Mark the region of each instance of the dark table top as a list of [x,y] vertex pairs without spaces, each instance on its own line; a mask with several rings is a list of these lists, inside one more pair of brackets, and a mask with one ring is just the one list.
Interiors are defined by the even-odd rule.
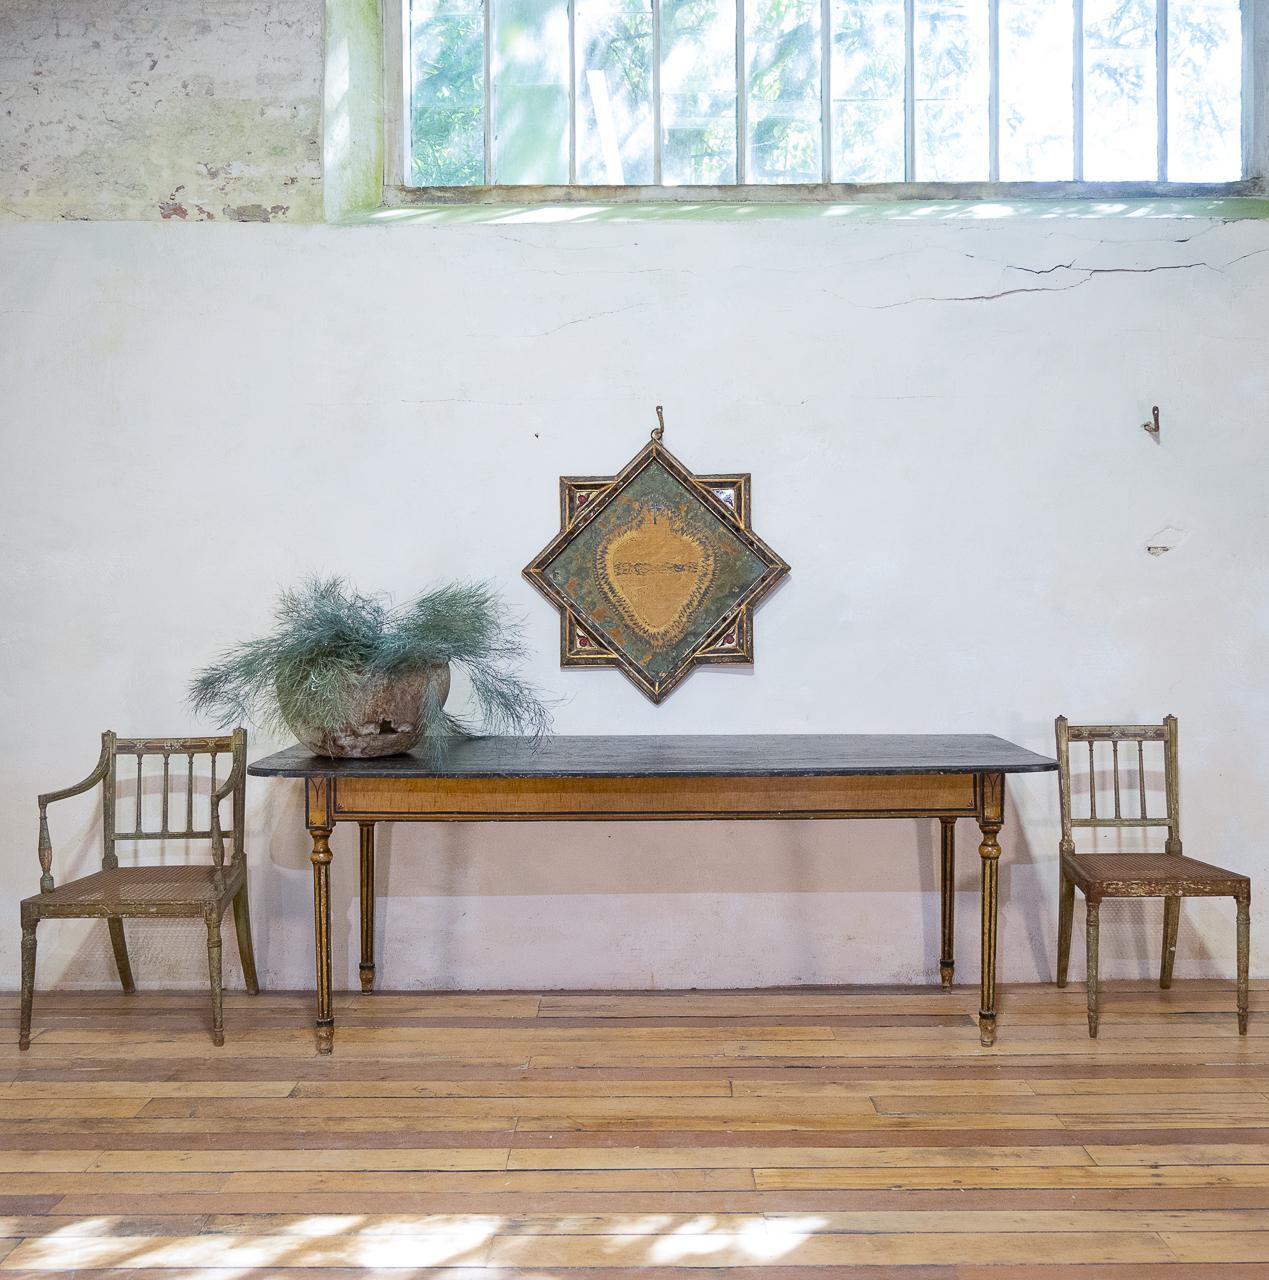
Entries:
[[247,771],[256,776],[315,777],[410,777],[757,776],[800,776],[998,773],[1023,773],[1056,770],[1056,761],[989,734],[891,735],[873,734],[789,735],[643,735],[516,737],[478,737],[456,740],[444,762],[438,765],[419,752],[373,759],[333,759],[314,756],[299,744],[255,762]]

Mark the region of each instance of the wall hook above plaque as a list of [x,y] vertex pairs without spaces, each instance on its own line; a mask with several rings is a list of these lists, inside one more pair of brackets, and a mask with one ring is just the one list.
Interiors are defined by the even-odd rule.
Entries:
[[753,664],[753,608],[789,571],[789,566],[753,532],[750,521],[750,474],[694,475],[663,445],[664,416],[657,406],[658,425],[644,448],[615,476],[564,476],[560,482],[560,531],[523,572],[561,611],[561,666],[617,667],[657,704],[699,664]]

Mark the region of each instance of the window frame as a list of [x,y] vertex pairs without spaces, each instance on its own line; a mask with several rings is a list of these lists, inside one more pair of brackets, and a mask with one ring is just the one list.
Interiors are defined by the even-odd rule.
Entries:
[[[383,198],[388,207],[415,206],[574,204],[683,204],[702,205],[884,203],[899,201],[1066,200],[1137,200],[1235,197],[1269,195],[1269,0],[1242,0],[1242,178],[1221,182],[1056,180],[1039,182],[987,180],[960,182],[934,182],[913,180],[911,73],[908,77],[906,181],[875,183],[723,184],[718,186],[600,185],[595,184],[422,186],[407,183],[410,145],[410,68],[407,57],[410,0],[383,0],[384,148]],[[1159,160],[1161,171],[1167,160],[1166,45],[1156,41],[1159,72],[1156,84],[1160,107]],[[990,172],[998,172],[999,63],[993,57],[989,101]],[[1077,53],[1075,78],[1075,158],[1081,158],[1082,95],[1076,93],[1082,67]],[[492,155],[492,120],[485,116],[486,172]],[[490,44],[491,0],[484,0],[486,51]],[[491,95],[491,67],[485,58],[486,102]],[[1166,23],[1168,0],[1156,0],[1161,18]],[[1077,22],[1084,0],[1071,0]],[[992,18],[998,13],[999,0],[988,0]],[[998,25],[992,20],[993,45]],[[827,165],[828,145],[822,148]]]

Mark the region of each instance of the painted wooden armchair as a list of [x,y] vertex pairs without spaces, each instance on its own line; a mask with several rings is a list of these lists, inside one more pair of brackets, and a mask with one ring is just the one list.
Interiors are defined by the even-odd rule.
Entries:
[[[124,918],[202,918],[207,925],[213,1043],[223,1045],[221,919],[232,903],[244,977],[249,993],[259,992],[251,939],[244,837],[246,760],[246,733],[241,727],[228,736],[166,739],[122,739],[110,731],[103,732],[100,758],[89,776],[74,786],[38,796],[40,893],[21,902],[22,960],[20,1050],[29,1047],[35,975],[37,924],[47,918],[105,918],[108,927],[119,977],[125,993],[135,990],[123,926]],[[55,886],[47,810],[52,803],[90,790],[102,783],[103,851],[101,871]],[[163,841],[210,841],[211,864],[120,865],[116,843]],[[158,829],[143,829],[143,762],[146,757],[162,757],[161,817]],[[135,807],[131,830],[117,830],[118,766],[121,757],[136,760]],[[209,757],[207,829],[195,828],[195,760]],[[220,805],[232,796],[233,824],[230,832],[222,830]],[[218,757],[231,756],[229,775],[218,787],[216,778]],[[184,811],[184,827],[172,828],[173,798]],[[184,795],[174,794],[176,782],[184,774]],[[226,836],[231,852],[226,861]]]
[[[1087,914],[1087,1001],[1089,1036],[1098,1035],[1098,984],[1099,912],[1103,898],[1163,898],[1163,932],[1159,984],[1165,989],[1171,986],[1182,897],[1232,897],[1236,903],[1237,967],[1237,1016],[1240,1035],[1247,1032],[1250,910],[1251,881],[1247,876],[1183,856],[1180,829],[1178,729],[1176,717],[1167,715],[1161,725],[1070,725],[1064,716],[1056,720],[1061,820],[1057,986],[1066,986],[1076,887],[1085,895]],[[1076,853],[1074,830],[1103,829],[1152,829],[1166,831],[1163,852],[1125,853]],[[1164,813],[1148,813],[1146,747],[1148,743],[1162,746]],[[1088,817],[1072,815],[1072,751],[1076,744],[1087,747]],[[1112,788],[1098,813],[1096,744],[1109,744]],[[1121,755],[1127,755],[1136,777],[1136,798],[1124,797],[1121,788]]]

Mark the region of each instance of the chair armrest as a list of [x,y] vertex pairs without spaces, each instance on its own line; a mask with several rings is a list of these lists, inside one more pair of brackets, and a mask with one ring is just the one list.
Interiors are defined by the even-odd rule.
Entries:
[[38,853],[41,870],[41,893],[51,893],[54,887],[54,880],[51,872],[52,848],[47,819],[47,806],[55,802],[83,793],[103,780],[110,762],[113,733],[108,731],[102,734],[101,755],[91,774],[75,785],[55,791],[41,794],[37,797],[39,812],[39,840]]
[[[245,736],[244,739],[244,750],[235,750],[233,765],[227,778],[210,796],[210,824],[214,865],[219,869],[224,867],[224,846],[219,807],[221,802],[238,788],[244,778],[246,765],[245,756]],[[238,730],[235,735],[242,732]]]
[[110,754],[108,736],[103,734],[101,754],[98,761],[90,775],[75,785],[39,795],[38,804],[42,809],[52,803],[84,792],[102,780],[106,773]]

